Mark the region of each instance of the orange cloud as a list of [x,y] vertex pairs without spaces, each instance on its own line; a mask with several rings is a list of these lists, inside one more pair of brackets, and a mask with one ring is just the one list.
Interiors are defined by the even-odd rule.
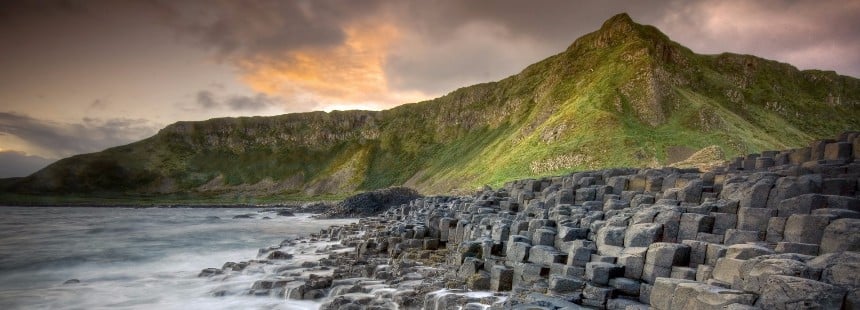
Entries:
[[313,47],[283,52],[279,55],[261,56],[253,59],[239,60],[239,66],[243,72],[243,79],[252,89],[273,96],[280,96],[295,102],[313,102],[317,105],[313,109],[329,110],[334,109],[382,109],[405,103],[426,99],[426,95],[419,92],[402,92],[393,90],[389,87],[384,70],[385,60],[390,47],[399,39],[400,33],[395,26],[388,24],[375,24],[364,23],[344,28],[345,38],[343,43],[337,46],[325,48]]

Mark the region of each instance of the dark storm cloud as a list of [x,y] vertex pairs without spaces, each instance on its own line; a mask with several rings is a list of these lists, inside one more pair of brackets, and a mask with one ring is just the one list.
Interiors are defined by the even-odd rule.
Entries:
[[28,150],[33,148],[51,151],[56,158],[77,154],[98,151],[111,147],[129,143],[154,134],[158,127],[146,120],[117,118],[105,120],[88,118],[84,118],[81,123],[71,124],[40,120],[21,114],[0,112],[0,135],[9,135],[14,136],[26,142]]
[[255,0],[245,1],[215,0],[217,1],[157,1],[160,7],[164,8],[165,20],[172,25],[205,46],[212,48],[221,56],[233,56],[240,55],[246,57],[269,53],[278,53],[288,50],[310,46],[329,46],[341,43],[344,38],[343,26],[356,18],[373,15],[380,10],[380,2],[371,0],[349,1],[312,1],[308,0],[288,1]]
[[53,162],[52,160],[37,156],[28,155],[22,152],[14,151],[0,151],[0,178],[19,177],[23,177],[33,173]]

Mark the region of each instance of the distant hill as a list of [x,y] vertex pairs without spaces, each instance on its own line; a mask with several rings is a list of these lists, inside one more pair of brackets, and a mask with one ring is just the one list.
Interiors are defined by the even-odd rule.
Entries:
[[860,128],[860,80],[828,71],[799,70],[790,65],[753,56],[732,54],[699,55],[671,40],[655,27],[634,23],[626,13],[609,18],[600,29],[576,40],[569,48],[501,81],[464,87],[439,98],[382,111],[346,111],[298,113],[271,117],[227,118],[171,124],[149,139],[99,152],[65,158],[28,177],[4,182],[8,191],[39,194],[96,193],[132,194],[185,193],[263,196],[286,193],[302,196],[348,193],[397,185],[411,186],[425,193],[435,193],[527,177],[617,166],[659,166],[681,160],[696,151],[711,146],[727,156],[800,146],[815,138],[833,136],[843,130]]

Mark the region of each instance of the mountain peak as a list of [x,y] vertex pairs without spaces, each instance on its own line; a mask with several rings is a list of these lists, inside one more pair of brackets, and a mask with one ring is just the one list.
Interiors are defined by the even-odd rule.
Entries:
[[610,18],[604,22],[601,28],[601,31],[612,30],[616,30],[626,31],[632,29],[636,24],[627,13],[620,13]]
[[[649,36],[647,31],[643,31],[643,26],[634,22],[627,13],[620,13],[606,20],[601,27],[601,28],[593,33],[594,36],[585,40],[590,40],[593,47],[602,48],[615,45],[622,42],[626,41],[631,38],[640,38],[645,39]],[[577,46],[579,42],[575,42],[573,46]]]

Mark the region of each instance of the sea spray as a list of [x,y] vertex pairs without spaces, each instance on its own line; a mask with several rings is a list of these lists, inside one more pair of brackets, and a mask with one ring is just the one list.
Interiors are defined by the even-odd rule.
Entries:
[[[254,283],[273,271],[274,265],[219,281],[198,277],[201,270],[208,267],[221,267],[225,261],[241,261],[255,259],[259,249],[299,235],[305,235],[331,225],[350,223],[355,220],[317,220],[304,213],[293,217],[278,216],[275,212],[251,209],[150,208],[146,209],[118,208],[41,208],[1,207],[0,212],[0,309],[63,308],[164,309],[318,309],[319,302],[253,296],[248,294]],[[232,218],[244,214],[251,214],[250,218]],[[298,253],[299,260],[309,255]]]

